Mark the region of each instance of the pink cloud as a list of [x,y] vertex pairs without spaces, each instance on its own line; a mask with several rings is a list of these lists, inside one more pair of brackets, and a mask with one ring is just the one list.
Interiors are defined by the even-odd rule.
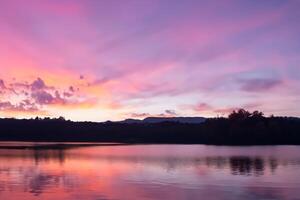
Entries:
[[212,109],[212,107],[206,103],[200,103],[194,106],[193,107],[194,110],[199,112],[204,111],[208,111]]

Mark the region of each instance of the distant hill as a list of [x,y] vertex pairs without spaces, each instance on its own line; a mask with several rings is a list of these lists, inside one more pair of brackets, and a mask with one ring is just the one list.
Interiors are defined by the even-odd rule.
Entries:
[[118,121],[118,123],[133,124],[138,123],[142,123],[143,121],[144,120],[134,119],[126,119],[122,121]]
[[206,118],[202,117],[148,117],[142,120],[136,119],[126,119],[122,121],[119,121],[119,123],[133,124],[138,123],[155,123],[168,122],[172,122],[190,124],[197,124],[202,123],[206,121]]

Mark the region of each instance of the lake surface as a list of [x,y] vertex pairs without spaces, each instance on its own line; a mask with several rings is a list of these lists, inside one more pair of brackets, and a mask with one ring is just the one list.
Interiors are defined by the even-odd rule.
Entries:
[[[26,143],[2,143],[0,145],[0,199],[7,200],[55,199],[74,200],[102,200],[107,199],[111,200],[126,199],[130,200],[139,199],[202,199],[207,200],[226,199],[230,200],[253,199],[275,200],[300,199],[300,146],[268,146],[234,147],[198,145],[114,145],[78,147],[74,146],[39,148],[31,148],[44,144]],[[21,147],[19,150],[11,147]]]

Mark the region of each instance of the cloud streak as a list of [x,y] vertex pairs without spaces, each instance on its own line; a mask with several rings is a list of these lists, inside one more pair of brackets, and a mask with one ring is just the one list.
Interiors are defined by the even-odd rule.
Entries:
[[241,89],[244,91],[251,92],[262,92],[270,90],[274,88],[283,84],[284,83],[280,80],[274,79],[265,79],[255,78],[257,79],[244,80],[240,80],[241,85]]

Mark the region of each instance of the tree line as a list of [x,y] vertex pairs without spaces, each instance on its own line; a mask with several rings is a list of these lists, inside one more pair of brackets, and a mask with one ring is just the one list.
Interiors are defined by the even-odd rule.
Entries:
[[243,109],[239,109],[234,111],[225,118],[208,118],[205,122],[197,124],[180,123],[176,122],[146,123],[137,123],[129,124],[114,122],[106,122],[102,123],[92,122],[73,122],[62,117],[54,119],[47,118],[23,119],[0,119],[0,140],[5,141],[50,141],[73,142],[103,142],[126,143],[133,144],[140,143],[147,144],[151,143],[180,144],[204,144],[227,145],[262,145],[285,144],[291,144],[300,145],[300,119],[292,117],[274,117],[276,116],[265,117],[263,113],[258,111],[250,112]]

